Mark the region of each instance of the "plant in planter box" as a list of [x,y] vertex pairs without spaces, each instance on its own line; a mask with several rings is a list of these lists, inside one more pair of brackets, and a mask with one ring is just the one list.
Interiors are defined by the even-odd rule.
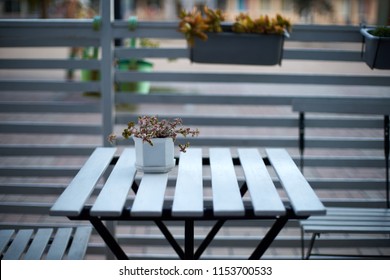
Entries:
[[179,31],[184,34],[185,38],[187,42],[190,47],[194,46],[195,38],[199,38],[202,40],[207,40],[207,36],[206,32],[208,28],[208,26],[205,21],[200,12],[195,8],[190,12],[181,11],[179,17],[181,20],[179,24]]
[[[127,126],[122,132],[122,137],[126,139],[133,138],[135,144],[136,154],[136,169],[146,172],[167,172],[175,166],[174,153],[174,143],[179,135],[186,137],[189,136],[195,137],[199,134],[199,130],[186,127],[183,127],[182,119],[166,120],[159,120],[157,116],[139,116],[137,125],[133,122],[129,122]],[[189,146],[189,142],[183,144],[179,144],[180,151],[185,152]],[[109,136],[109,142],[114,143],[117,138],[114,133]]]
[[361,33],[364,38],[365,47],[364,49],[363,58],[367,65],[372,69],[390,69],[390,27],[386,27],[382,27],[370,28],[362,28]]
[[245,14],[238,15],[234,23],[224,24],[224,16],[220,10],[214,11],[205,7],[205,16],[204,18],[198,10],[194,9],[190,12],[186,12],[182,11],[180,15],[179,31],[183,33],[191,50],[191,59],[193,62],[210,63],[245,64],[260,65],[270,65],[281,64],[282,55],[284,40],[291,28],[291,22],[280,15],[273,18],[264,16],[254,19]]

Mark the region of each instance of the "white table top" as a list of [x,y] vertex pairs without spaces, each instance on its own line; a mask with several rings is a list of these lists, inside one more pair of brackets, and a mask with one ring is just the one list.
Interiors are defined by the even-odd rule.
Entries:
[[[245,205],[240,190],[235,168],[242,168],[249,194],[251,208],[256,216],[276,216],[286,214],[286,209],[260,154],[256,148],[248,148],[238,149],[239,167],[234,166],[230,149],[226,148],[210,148],[209,150],[213,213],[215,217],[245,217]],[[121,154],[92,207],[89,215],[113,217],[120,216],[124,208],[126,201],[130,196],[134,198],[133,205],[126,210],[133,217],[158,217],[162,216],[164,201],[169,177],[177,173],[142,174],[138,190],[136,194],[130,189],[138,173],[134,166],[135,158],[135,152],[133,148],[126,148]],[[173,217],[203,217],[205,208],[204,185],[202,159],[202,148],[189,148],[186,153],[181,153],[179,162],[171,212]],[[79,215],[86,204],[98,181],[103,175],[116,153],[116,148],[97,148],[50,210],[50,215],[73,216]],[[266,149],[267,156],[287,195],[291,206],[296,215],[302,216],[319,215],[325,214],[325,208],[285,149]]]

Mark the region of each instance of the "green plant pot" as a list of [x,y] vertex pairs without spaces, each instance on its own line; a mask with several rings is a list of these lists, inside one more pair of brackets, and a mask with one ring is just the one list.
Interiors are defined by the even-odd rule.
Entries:
[[[133,61],[129,60],[121,60],[118,62],[118,66],[119,70],[128,71],[151,72],[153,68],[153,64],[149,62],[142,60]],[[150,91],[150,82],[146,81],[142,81],[140,82],[136,82],[120,83],[119,86],[119,90],[123,92],[133,92],[141,94],[148,94]]]
[[[81,81],[85,82],[94,81],[99,81],[100,79],[100,71],[98,70],[88,70],[85,69],[81,70]],[[100,93],[98,92],[85,92],[86,95],[89,95],[100,96]]]
[[263,65],[272,65],[281,64],[283,53],[284,40],[285,35],[273,35],[253,34],[226,32],[219,33],[208,33],[208,40],[204,41],[196,39],[190,53],[192,62],[205,63],[228,64]]
[[374,36],[368,32],[375,28],[362,28],[361,33],[365,39],[365,46],[363,55],[363,59],[366,63],[371,69],[390,69],[390,37],[380,37]]
[[81,80],[84,81],[99,81],[100,79],[100,75],[99,70],[81,70]]

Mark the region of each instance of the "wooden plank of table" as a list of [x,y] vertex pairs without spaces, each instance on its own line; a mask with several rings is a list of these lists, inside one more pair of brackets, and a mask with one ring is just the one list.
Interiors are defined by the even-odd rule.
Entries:
[[246,149],[238,149],[239,159],[244,172],[246,181],[251,199],[255,214],[258,215],[273,216],[285,214],[286,210],[266,167],[258,149],[252,148]]
[[35,236],[24,258],[26,260],[37,260],[41,259],[42,256],[53,232],[53,228],[40,228],[35,235]]
[[234,167],[230,151],[228,148],[210,148],[210,156],[211,178],[213,198],[213,208],[215,216],[242,216],[245,212]]
[[92,216],[119,216],[122,212],[124,206],[129,192],[134,180],[136,172],[135,163],[135,151],[132,147],[124,150],[96,200],[90,212]]
[[85,203],[89,197],[98,181],[110,163],[115,153],[116,148],[97,148],[92,154],[69,185],[61,195],[52,207],[50,211],[50,215],[65,216],[77,216],[81,211]]
[[143,175],[139,188],[130,211],[132,216],[151,217],[158,217],[162,215],[162,210],[164,201],[164,197],[167,185],[168,177],[168,173],[157,173],[153,174],[149,173]]
[[322,215],[326,213],[326,209],[313,190],[285,149],[279,149],[266,149],[266,152],[271,163],[291,203],[292,208],[296,214],[304,216],[309,215]]
[[16,235],[12,243],[3,257],[3,260],[18,260],[24,252],[28,245],[33,234],[33,230],[31,229],[27,229],[29,230],[19,230]]
[[185,153],[181,153],[179,162],[178,173],[172,210],[172,216],[203,216],[203,189],[202,166],[202,150],[198,148],[190,148]]

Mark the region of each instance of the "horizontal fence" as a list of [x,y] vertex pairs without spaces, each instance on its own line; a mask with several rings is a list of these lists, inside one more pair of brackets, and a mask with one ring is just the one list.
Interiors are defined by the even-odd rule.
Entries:
[[[190,139],[192,146],[221,146],[283,147],[288,148],[297,164],[300,164],[299,147],[299,114],[291,111],[292,99],[310,96],[317,97],[317,93],[299,95],[288,92],[290,87],[311,86],[329,88],[329,98],[334,96],[334,87],[351,88],[352,93],[358,85],[373,93],[380,92],[389,93],[390,81],[388,72],[368,71],[361,74],[330,74],[319,71],[314,73],[286,73],[283,65],[275,70],[227,67],[227,71],[218,72],[199,67],[192,71],[178,69],[157,70],[149,73],[118,70],[114,61],[121,59],[170,59],[187,60],[189,56],[183,37],[177,30],[177,22],[139,22],[135,30],[130,30],[127,21],[111,21],[104,15],[99,29],[95,31],[93,20],[0,20],[0,48],[42,49],[80,47],[99,47],[100,56],[96,59],[4,57],[0,59],[0,73],[20,71],[63,71],[63,78],[49,78],[42,74],[35,78],[17,76],[13,80],[0,78],[0,131],[3,140],[0,144],[0,191],[4,198],[0,203],[0,211],[5,214],[47,215],[53,201],[77,172],[85,159],[96,146],[109,145],[105,139],[110,131],[118,130],[141,113],[158,114],[162,117],[182,117],[185,124],[198,127],[206,132],[197,138]],[[306,140],[305,174],[315,190],[327,193],[321,198],[327,206],[343,206],[384,207],[384,198],[376,194],[384,191],[383,116],[351,116],[308,114],[305,123],[308,133]],[[316,26],[294,25],[291,37],[287,39],[283,59],[289,64],[299,65],[304,62],[351,63],[362,64],[360,50],[362,39],[357,26]],[[117,83],[149,81],[154,85],[180,86],[173,92],[142,95],[118,90]],[[366,238],[346,239],[329,237],[319,241],[319,245],[326,247],[354,247],[360,245],[364,247],[389,246],[385,241]],[[211,86],[285,85],[286,94],[263,93],[267,88],[255,89],[249,94],[239,92],[232,94],[211,92]],[[118,234],[120,242],[136,247],[140,243],[153,247],[166,246],[160,235]],[[151,38],[174,43],[156,48],[133,48],[111,45],[114,39]],[[300,248],[296,221],[288,225],[292,231],[276,240],[272,248]],[[83,70],[99,70],[103,77],[97,81],[66,80],[65,73],[71,70],[78,71]],[[252,247],[254,240],[239,235],[238,237],[220,236],[216,241],[215,247],[228,247],[232,244],[242,247]],[[0,223],[0,227],[47,226],[56,223],[51,220],[33,223],[28,220],[21,222],[6,220]],[[347,174],[354,173],[358,176],[330,177],[329,169],[347,169]],[[102,243],[93,243],[88,250],[93,254],[105,254]],[[181,84],[202,85],[202,91],[182,91]],[[146,255],[134,254],[135,258],[161,258],[160,254],[151,253]],[[367,197],[347,196],[351,193],[375,192]],[[377,176],[364,176],[367,168]],[[118,109],[122,105],[134,108],[129,111]],[[233,134],[236,129],[244,131],[242,135]],[[264,228],[267,224],[250,226]],[[206,178],[205,185],[211,185],[210,180]],[[223,113],[213,112],[220,107]],[[13,199],[19,195],[26,199]],[[172,177],[168,184],[175,184]],[[275,183],[280,188],[278,180],[274,178]],[[91,98],[87,93],[95,93]]]

